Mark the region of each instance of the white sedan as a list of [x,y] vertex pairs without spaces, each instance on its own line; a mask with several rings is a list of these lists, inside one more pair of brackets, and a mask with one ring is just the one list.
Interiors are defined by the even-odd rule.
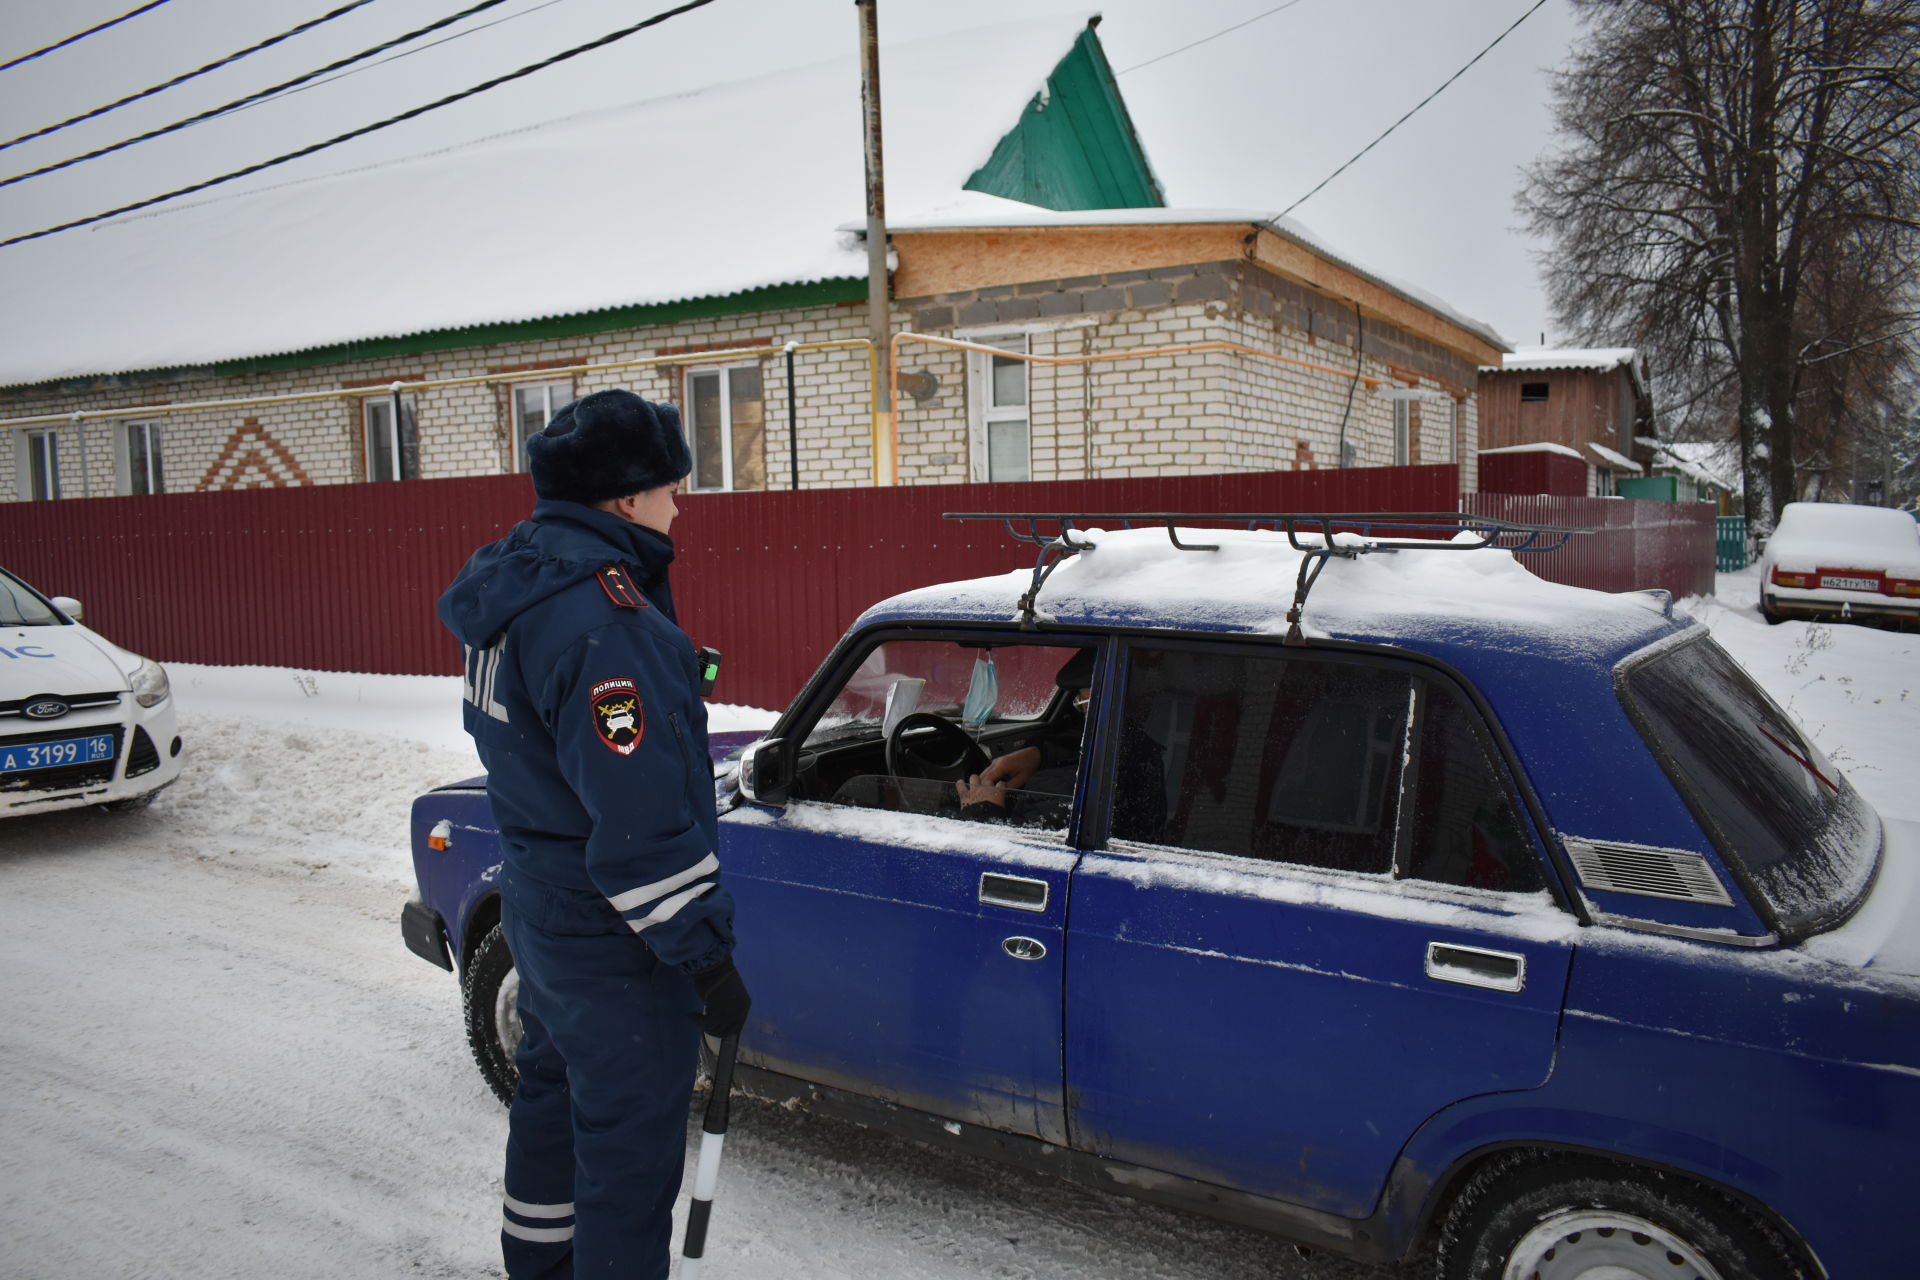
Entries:
[[47,597],[0,569],[0,817],[93,805],[127,809],[142,806],[180,774],[182,749],[166,674],[160,664],[122,649],[80,624],[80,602],[66,597]]
[[1908,511],[1835,503],[1788,503],[1762,557],[1762,612],[1771,623],[1793,618],[1878,619],[1920,621],[1920,526]]

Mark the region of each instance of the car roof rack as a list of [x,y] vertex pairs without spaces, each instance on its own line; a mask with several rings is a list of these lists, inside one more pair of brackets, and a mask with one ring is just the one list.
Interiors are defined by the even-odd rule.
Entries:
[[[1038,594],[1052,571],[1068,558],[1094,545],[1074,536],[1091,522],[1120,523],[1127,528],[1157,524],[1164,528],[1172,545],[1182,551],[1207,552],[1220,550],[1218,544],[1180,541],[1178,525],[1185,522],[1233,523],[1252,529],[1267,527],[1286,532],[1290,548],[1302,554],[1284,644],[1305,644],[1300,619],[1308,595],[1328,561],[1334,558],[1354,559],[1363,554],[1404,550],[1457,551],[1497,549],[1523,555],[1558,550],[1575,534],[1592,533],[1592,529],[1528,524],[1461,512],[1295,513],[1050,512],[946,513],[945,520],[1000,520],[1013,538],[1039,547],[1031,583],[1018,602],[1022,629],[1034,628]],[[1357,532],[1365,541],[1352,544],[1336,544],[1335,532]],[[1473,534],[1477,541],[1453,541],[1450,535]],[[1312,544],[1301,542],[1302,532],[1319,540]]]

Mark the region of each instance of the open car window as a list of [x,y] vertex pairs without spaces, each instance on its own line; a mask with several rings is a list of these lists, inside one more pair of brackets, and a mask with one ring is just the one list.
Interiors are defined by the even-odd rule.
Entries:
[[[1057,682],[1071,662],[1067,677],[1091,681],[1091,645],[970,639],[890,639],[867,651],[805,736],[790,794],[795,799],[890,811],[998,822],[1044,830],[1065,831],[1070,817],[1085,727],[1084,703]],[[1030,767],[987,799],[955,785],[980,775],[995,759],[1031,751]]]

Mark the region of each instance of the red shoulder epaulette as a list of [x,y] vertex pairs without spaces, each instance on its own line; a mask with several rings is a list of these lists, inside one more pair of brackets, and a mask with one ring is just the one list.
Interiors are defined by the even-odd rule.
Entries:
[[646,599],[633,579],[627,566],[618,562],[607,565],[598,571],[597,577],[605,593],[615,605],[622,608],[639,609],[649,607]]

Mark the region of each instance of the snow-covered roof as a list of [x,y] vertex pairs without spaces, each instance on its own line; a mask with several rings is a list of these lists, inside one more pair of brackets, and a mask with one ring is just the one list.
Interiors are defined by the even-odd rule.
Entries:
[[1479,456],[1547,452],[1569,457],[1584,463],[1585,459],[1577,450],[1565,445],[1549,442],[1534,442],[1522,444],[1481,450],[1477,451]]
[[1484,366],[1482,372],[1526,370],[1577,369],[1603,371],[1634,364],[1638,353],[1632,347],[1610,348],[1574,349],[1533,346],[1521,346],[1505,356],[1500,366]]
[[1739,464],[1737,447],[1733,441],[1709,442],[1665,442],[1649,437],[1636,437],[1636,442],[1648,446],[1654,453],[1653,469],[1675,471],[1688,476],[1699,483],[1730,492],[1738,492],[1742,488],[1738,482]]
[[1625,367],[1637,391],[1643,395],[1649,394],[1637,348],[1628,347],[1575,349],[1524,345],[1503,356],[1501,366],[1481,366],[1481,373],[1571,370],[1604,372]]
[[1637,474],[1643,472],[1644,468],[1633,460],[1607,447],[1594,442],[1588,442],[1588,448],[1592,450],[1615,469],[1632,472]]
[[[8,305],[0,336],[0,386],[267,356],[357,341],[727,295],[760,287],[866,277],[865,251],[838,227],[865,209],[860,83],[853,55],[680,94],[573,114],[375,164],[276,181],[282,170],[126,217],[0,249]],[[890,211],[912,214],[949,206],[1084,29],[1087,15],[1073,14],[953,33],[885,47],[886,190]],[[324,154],[350,166],[352,145]]]
[[[1152,208],[1064,211],[1039,209],[988,196],[962,193],[966,198],[947,201],[924,216],[888,216],[888,230],[896,232],[987,229],[1189,225],[1242,223],[1261,227],[1303,247],[1324,260],[1345,268],[1470,333],[1503,352],[1510,346],[1489,324],[1464,314],[1436,296],[1373,269],[1334,248],[1304,224],[1269,210],[1237,208]],[[855,233],[863,224],[846,223],[841,230]]]

